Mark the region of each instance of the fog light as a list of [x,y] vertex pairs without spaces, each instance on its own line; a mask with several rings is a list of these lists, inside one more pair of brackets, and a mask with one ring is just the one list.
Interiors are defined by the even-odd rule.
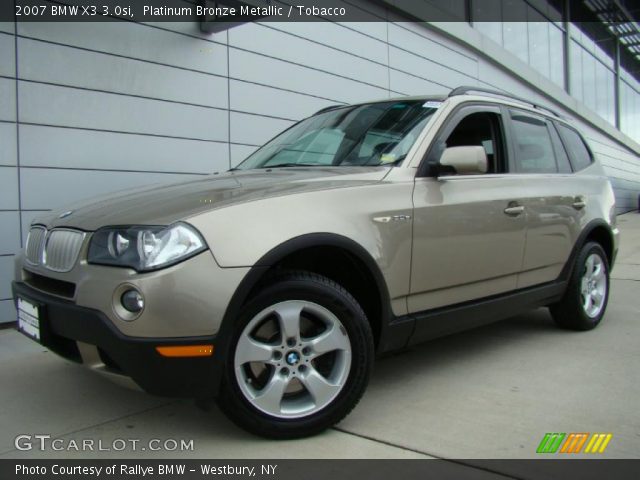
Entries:
[[121,302],[124,308],[128,311],[134,313],[139,313],[144,307],[144,299],[138,291],[132,289],[126,291],[121,297]]

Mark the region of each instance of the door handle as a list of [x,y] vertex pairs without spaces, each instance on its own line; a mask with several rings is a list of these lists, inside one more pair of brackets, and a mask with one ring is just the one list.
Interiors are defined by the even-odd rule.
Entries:
[[509,204],[511,205],[506,208],[505,207],[504,213],[510,216],[517,216],[523,213],[525,209],[525,207],[521,205],[513,204]]
[[578,196],[574,198],[574,202],[572,204],[573,208],[577,209],[575,210],[580,210],[586,206],[586,200],[584,196]]

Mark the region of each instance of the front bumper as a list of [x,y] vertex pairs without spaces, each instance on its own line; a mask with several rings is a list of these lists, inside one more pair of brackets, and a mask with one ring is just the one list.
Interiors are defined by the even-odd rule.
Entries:
[[[154,338],[125,336],[102,311],[80,306],[72,302],[40,292],[21,282],[12,282],[13,299],[22,298],[39,306],[41,343],[50,350],[68,359],[84,365],[121,383],[133,382],[148,393],[164,396],[196,398],[208,398],[217,395],[221,370],[216,359],[215,344],[216,336],[208,336],[169,338],[164,337]],[[199,357],[164,357],[156,351],[157,346],[203,345],[214,344],[213,356]]]

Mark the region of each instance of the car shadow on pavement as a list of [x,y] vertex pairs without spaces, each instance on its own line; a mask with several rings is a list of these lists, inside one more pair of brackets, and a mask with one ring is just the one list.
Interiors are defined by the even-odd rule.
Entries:
[[[372,384],[383,383],[388,387],[407,381],[414,375],[424,377],[435,371],[446,369],[449,363],[472,362],[478,361],[487,354],[498,353],[506,347],[512,348],[515,343],[521,342],[526,343],[543,341],[550,336],[567,335],[573,333],[559,329],[555,325],[547,308],[542,308],[492,324],[439,338],[410,347],[400,352],[379,358],[371,381]],[[401,364],[411,362],[412,368],[403,369]]]

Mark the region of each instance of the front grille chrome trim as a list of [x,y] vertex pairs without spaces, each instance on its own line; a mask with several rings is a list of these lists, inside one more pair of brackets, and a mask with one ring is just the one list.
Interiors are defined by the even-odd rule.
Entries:
[[48,232],[44,244],[42,260],[43,266],[49,270],[57,272],[67,272],[71,270],[76,262],[86,234],[83,232],[76,230],[60,228],[56,228]]
[[46,237],[47,231],[45,227],[38,225],[31,227],[28,235],[25,250],[25,260],[31,265],[40,265],[42,262],[42,257],[44,241]]
[[25,258],[27,263],[34,266],[41,266],[48,270],[62,273],[70,271],[75,265],[77,261],[87,233],[78,230],[65,228],[56,228],[49,230],[40,225],[35,225],[30,230],[25,249]]

